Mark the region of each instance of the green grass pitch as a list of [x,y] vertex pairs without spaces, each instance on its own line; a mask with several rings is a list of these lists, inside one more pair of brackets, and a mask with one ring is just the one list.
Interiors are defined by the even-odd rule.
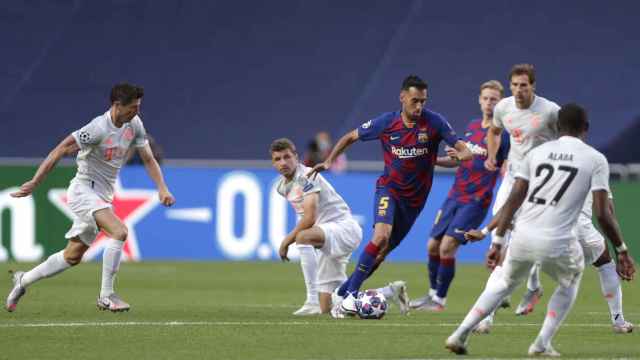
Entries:
[[[133,305],[129,313],[100,312],[95,308],[95,300],[99,289],[100,263],[85,263],[54,278],[42,281],[30,288],[15,313],[3,312],[0,318],[0,359],[337,359],[415,359],[455,357],[444,349],[444,340],[462,319],[483,288],[489,273],[479,265],[460,265],[452,286],[446,311],[442,313],[415,312],[402,317],[393,306],[383,320],[332,319],[328,316],[298,317],[290,315],[304,301],[304,287],[299,264],[229,262],[199,263],[150,262],[123,264],[118,279],[117,292]],[[640,339],[637,332],[620,336],[612,333],[606,304],[600,292],[596,270],[587,268],[577,302],[553,343],[563,357],[582,358],[640,358]],[[554,284],[544,275],[545,295],[533,314],[517,318],[511,309],[499,311],[492,334],[472,336],[470,343],[470,357],[495,358],[525,357],[528,348],[538,331]],[[421,296],[427,288],[425,266],[417,263],[388,263],[365,284],[365,288],[374,288],[401,278],[408,282],[410,296]],[[632,322],[640,322],[640,291],[637,282],[623,285],[625,317]],[[2,263],[0,270],[3,275],[9,268],[27,269],[32,265]],[[9,277],[2,275],[0,282],[3,300],[10,286]],[[523,291],[523,286],[512,297],[517,304]]]

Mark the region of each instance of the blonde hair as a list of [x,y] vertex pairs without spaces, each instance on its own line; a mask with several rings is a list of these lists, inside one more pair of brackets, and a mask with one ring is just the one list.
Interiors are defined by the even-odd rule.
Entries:
[[491,80],[486,82],[485,82],[481,85],[480,89],[480,93],[481,91],[487,88],[495,90],[499,92],[502,98],[504,95],[504,89],[501,83],[497,80]]

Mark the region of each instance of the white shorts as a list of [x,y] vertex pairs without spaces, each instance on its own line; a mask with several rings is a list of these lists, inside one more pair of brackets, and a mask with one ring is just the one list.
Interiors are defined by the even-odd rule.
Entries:
[[65,238],[70,239],[74,237],[79,237],[82,242],[88,246],[92,244],[100,231],[93,215],[96,211],[107,208],[112,208],[111,204],[101,199],[95,191],[91,188],[90,183],[82,181],[73,180],[67,190],[67,204],[71,210],[73,223],[71,229],[66,233]]
[[324,232],[325,238],[324,246],[318,250],[318,263],[317,284],[319,292],[330,293],[347,279],[346,270],[351,254],[359,245],[362,240],[362,229],[354,219],[350,218],[345,220],[320,224],[316,225]]
[[573,230],[583,250],[585,264],[590,265],[597,261],[604,252],[606,248],[604,238],[601,234],[595,227],[591,221],[580,221],[580,218],[576,226]]
[[514,231],[503,265],[504,278],[509,287],[515,287],[527,278],[534,263],[540,263],[542,271],[546,273],[560,285],[566,287],[579,282],[584,268],[584,258],[582,249],[576,238],[560,239],[547,239],[529,236],[520,232]]
[[510,171],[507,171],[502,179],[501,184],[497,192],[491,214],[495,216],[502,207],[506,202],[513,186],[515,182],[515,178]]
[[[515,177],[513,176],[511,171],[507,171],[502,179],[501,184],[496,195],[494,203],[492,210],[492,215],[495,216],[503,206],[506,202],[510,194],[512,189],[515,182]],[[511,236],[511,231],[508,229],[504,236],[505,240],[505,246],[506,248],[509,244]],[[519,209],[514,215],[512,222],[515,222],[515,219],[519,212]],[[490,233],[495,237],[495,229]]]

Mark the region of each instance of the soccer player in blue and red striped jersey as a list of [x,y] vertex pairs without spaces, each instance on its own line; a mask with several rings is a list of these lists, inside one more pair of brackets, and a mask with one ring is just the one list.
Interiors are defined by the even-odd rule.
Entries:
[[335,146],[325,162],[316,165],[308,176],[328,169],[334,160],[351,145],[357,141],[380,140],[382,147],[385,167],[376,184],[374,207],[374,235],[361,255],[354,271],[345,283],[338,289],[334,308],[331,313],[335,317],[342,317],[346,314],[355,313],[355,296],[363,283],[384,260],[386,256],[400,243],[412,226],[424,206],[431,188],[435,163],[440,142],[444,141],[451,147],[450,156],[465,160],[469,159],[473,156],[464,142],[458,139],[454,131],[443,116],[424,107],[427,99],[427,84],[417,76],[412,75],[404,79],[400,93],[401,111],[385,113],[365,123],[342,137]]
[[[491,80],[480,86],[479,104],[483,115],[481,119],[472,120],[467,127],[465,134],[467,145],[473,154],[473,159],[459,163],[449,158],[439,158],[438,165],[449,167],[459,166],[455,175],[455,179],[447,198],[436,216],[428,245],[429,260],[428,265],[430,287],[428,295],[410,302],[410,308],[432,311],[440,311],[444,310],[448,290],[455,274],[455,257],[458,247],[467,243],[464,234],[468,230],[477,228],[484,221],[492,200],[493,189],[499,176],[499,170],[490,171],[485,168],[484,163],[487,158],[487,143],[486,136],[493,120],[493,108],[503,96],[504,90],[499,81]],[[497,164],[498,170],[508,155],[509,139],[504,133],[497,155]]]

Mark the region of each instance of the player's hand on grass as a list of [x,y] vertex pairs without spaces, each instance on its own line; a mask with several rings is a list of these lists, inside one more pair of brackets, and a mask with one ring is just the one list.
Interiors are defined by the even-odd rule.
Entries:
[[290,244],[287,243],[287,241],[283,241],[280,246],[279,253],[279,255],[282,261],[289,261],[289,259],[287,255],[288,253],[288,249]]
[[501,246],[499,245],[492,244],[487,254],[486,259],[486,265],[489,269],[493,270],[500,263],[501,253]]
[[485,236],[482,232],[482,231],[477,229],[473,229],[464,233],[464,236],[466,240],[473,242],[482,240]]
[[30,180],[21,185],[18,191],[15,192],[10,194],[13,197],[17,198],[24,197],[28,196],[33,192],[37,185],[37,183],[32,180]]
[[496,171],[497,169],[497,162],[495,158],[496,157],[488,157],[485,161],[484,165],[486,170],[492,171]]
[[322,162],[315,165],[310,172],[306,174],[307,178],[311,178],[315,179],[320,172],[328,170],[331,166],[331,163],[324,161],[326,162]]
[[629,255],[627,251],[618,253],[617,272],[622,279],[628,281],[633,280],[635,272],[635,266],[633,260]]
[[176,202],[175,198],[169,190],[164,189],[158,192],[159,200],[164,206],[171,206]]

